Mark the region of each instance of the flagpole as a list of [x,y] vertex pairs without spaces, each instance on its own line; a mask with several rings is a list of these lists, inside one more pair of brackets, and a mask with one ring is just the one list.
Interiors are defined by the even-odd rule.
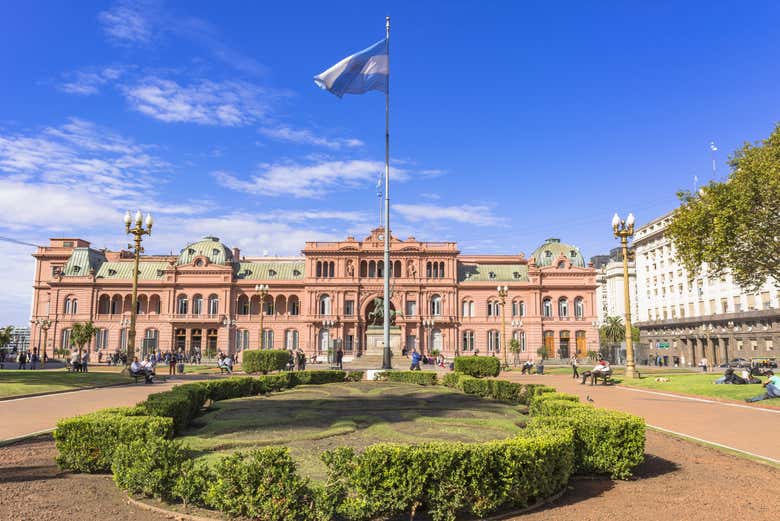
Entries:
[[389,245],[390,247],[390,227],[389,210],[390,206],[389,191],[389,101],[390,79],[389,69],[390,53],[390,17],[386,16],[386,46],[388,65],[388,74],[386,88],[386,126],[385,143],[386,147],[385,156],[385,201],[384,244],[384,307],[383,319],[384,347],[382,369],[392,369],[391,363],[390,328],[390,308],[391,310],[389,283],[391,270]]

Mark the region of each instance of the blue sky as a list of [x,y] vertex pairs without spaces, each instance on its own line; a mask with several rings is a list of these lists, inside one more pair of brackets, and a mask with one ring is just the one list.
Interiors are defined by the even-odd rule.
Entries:
[[[340,2],[160,2],[152,1],[4,3],[0,20],[0,235],[41,245],[52,236],[78,236],[114,250],[126,245],[120,217],[128,207],[153,211],[157,222],[146,251],[166,254],[203,235],[214,234],[248,254],[296,254],[307,240],[363,237],[378,223],[375,185],[384,157],[384,100],[380,93],[337,98],[315,87],[311,77],[384,36],[384,15],[392,15],[391,64],[391,131],[393,228],[396,235],[424,240],[456,240],[464,252],[529,253],[548,236],[578,245],[587,258],[615,246],[609,224],[612,213],[634,211],[640,224],[675,207],[675,191],[711,177],[710,140],[717,142],[718,177],[727,173],[726,156],[743,142],[768,136],[778,118],[778,3],[708,3],[572,2]],[[28,319],[33,264],[28,247],[0,241],[6,264],[1,276],[0,322],[22,324]]]

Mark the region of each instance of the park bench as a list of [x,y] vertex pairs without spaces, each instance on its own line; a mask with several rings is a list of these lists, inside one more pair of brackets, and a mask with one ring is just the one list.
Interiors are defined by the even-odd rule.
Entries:
[[581,384],[585,384],[588,379],[590,379],[592,385],[597,384],[600,377],[604,385],[608,385],[614,383],[612,380],[612,371],[605,372],[601,372],[585,371],[582,375],[582,380]]

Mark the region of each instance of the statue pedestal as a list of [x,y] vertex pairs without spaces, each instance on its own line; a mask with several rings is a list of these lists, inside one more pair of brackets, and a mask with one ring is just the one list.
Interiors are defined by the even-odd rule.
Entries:
[[[364,356],[382,356],[384,349],[384,331],[383,326],[375,326],[371,325],[366,328],[366,340],[364,352]],[[402,347],[401,340],[401,328],[398,326],[390,326],[390,347],[394,357],[401,356]]]

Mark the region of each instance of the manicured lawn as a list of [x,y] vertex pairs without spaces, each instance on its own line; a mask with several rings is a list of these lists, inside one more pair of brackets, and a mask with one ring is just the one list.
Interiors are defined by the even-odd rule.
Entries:
[[[651,374],[655,375],[662,374],[692,374],[697,373],[697,370],[688,368],[661,367],[651,366],[639,366],[638,369],[641,374]],[[545,366],[544,370],[545,374],[562,374],[571,375],[571,366]],[[593,367],[595,363],[588,362],[580,364],[579,369],[580,373]],[[615,376],[624,375],[624,367],[614,367],[614,372]],[[519,368],[513,370],[520,372]]]
[[71,390],[87,387],[102,386],[128,382],[132,382],[131,378],[121,375],[117,372],[102,372],[70,373],[64,370],[0,370],[0,398],[4,398],[22,395]]
[[298,387],[292,390],[270,395],[216,402],[214,410],[200,417],[182,440],[200,453],[200,457],[210,460],[234,451],[281,444],[289,447],[303,474],[314,479],[324,479],[326,470],[319,458],[322,451],[339,446],[351,446],[359,449],[378,442],[394,442],[417,443],[440,440],[450,440],[467,442],[504,439],[518,432],[525,421],[525,416],[516,407],[467,395],[442,386],[431,387],[394,383],[361,382]]
[[[737,385],[717,385],[712,382],[722,376],[722,373],[699,373],[695,374],[674,374],[664,375],[670,382],[655,382],[656,375],[633,380],[622,379],[621,384],[634,387],[663,391],[669,391],[702,396],[740,400],[763,393],[763,387],[757,384]],[[780,399],[764,402],[780,405]]]

